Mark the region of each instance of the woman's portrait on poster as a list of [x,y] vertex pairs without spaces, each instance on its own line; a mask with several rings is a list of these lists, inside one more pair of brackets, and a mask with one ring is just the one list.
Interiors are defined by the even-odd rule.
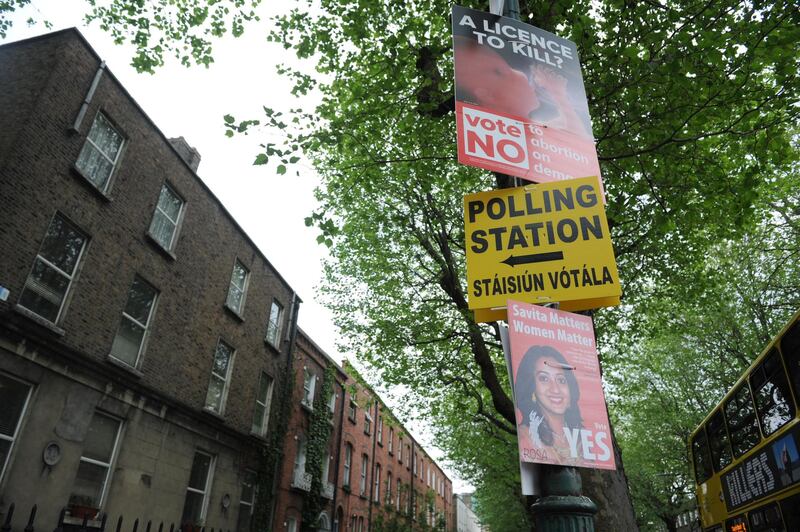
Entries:
[[515,394],[518,408],[522,416],[521,425],[526,427],[531,444],[536,448],[545,451],[548,457],[556,463],[567,465],[576,465],[582,460],[571,455],[569,442],[565,430],[579,430],[583,428],[583,422],[578,404],[580,397],[580,391],[574,368],[559,351],[551,346],[531,346],[526,352],[517,370],[515,381]]

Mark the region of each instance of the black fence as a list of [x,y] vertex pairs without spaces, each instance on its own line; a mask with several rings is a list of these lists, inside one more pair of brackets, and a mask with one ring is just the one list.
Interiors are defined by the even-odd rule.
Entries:
[[[155,523],[151,520],[141,523],[140,529],[140,521],[137,517],[130,525],[130,519],[126,520],[120,514],[113,529],[109,529],[108,532],[231,532],[231,530],[220,528],[202,527],[190,524],[180,524],[176,527],[175,523],[169,523],[168,528],[164,521]],[[85,513],[81,519],[70,518],[65,507],[60,513],[57,524],[51,532],[106,532],[107,520],[108,515],[104,513],[91,518]],[[0,532],[22,532],[51,531],[50,527],[45,525],[35,528],[35,524],[37,512],[37,504],[31,508],[26,525],[21,531],[12,529],[12,520],[15,510],[15,503],[9,505],[3,524],[0,528]]]

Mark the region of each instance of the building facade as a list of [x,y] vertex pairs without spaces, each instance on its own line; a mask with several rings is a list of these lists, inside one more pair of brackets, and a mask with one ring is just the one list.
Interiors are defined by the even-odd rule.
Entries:
[[39,519],[52,522],[63,505],[74,518],[103,512],[234,529],[247,526],[254,502],[254,480],[264,439],[275,420],[270,408],[273,396],[281,397],[289,362],[299,298],[196,175],[197,154],[179,139],[171,142],[157,129],[76,30],[67,30],[0,47],[0,211],[0,283],[3,294],[0,309],[0,495],[4,506],[16,500],[39,505]]
[[[0,519],[11,504],[39,506],[38,521],[53,527],[62,508],[67,508],[65,523],[96,525],[102,514],[229,530],[323,531],[454,530],[455,517],[450,480],[350,366],[340,367],[296,325],[301,300],[195,173],[201,156],[182,138],[168,140],[121,85],[77,30],[72,29],[0,46],[0,256]],[[12,528],[24,528],[25,511],[15,513]]]

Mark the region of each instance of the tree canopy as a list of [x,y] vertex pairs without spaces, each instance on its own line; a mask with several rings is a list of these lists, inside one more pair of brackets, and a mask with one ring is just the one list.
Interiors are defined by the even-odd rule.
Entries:
[[[668,525],[690,498],[684,439],[798,301],[798,204],[797,141],[799,12],[791,2],[778,0],[740,2],[581,0],[521,1],[522,19],[574,41],[578,46],[607,197],[607,211],[624,289],[622,306],[596,313],[611,413],[622,448],[640,525],[661,520]],[[515,415],[496,324],[476,325],[466,305],[462,195],[496,186],[495,175],[456,164],[449,3],[438,0],[393,1],[299,0],[294,8],[272,21],[267,36],[301,59],[314,59],[316,72],[307,72],[289,60],[280,73],[294,80],[296,95],[317,91],[321,104],[286,114],[266,107],[264,117],[224,118],[232,134],[260,127],[284,132],[284,145],[266,144],[255,164],[273,165],[280,175],[301,156],[310,160],[321,177],[319,208],[307,221],[320,229],[319,241],[331,249],[322,291],[346,340],[345,348],[373,368],[373,377],[408,390],[406,407],[424,413],[447,457],[463,477],[476,485],[486,521],[497,531],[529,526],[523,498],[519,494],[514,431]],[[135,67],[150,72],[170,53],[187,63],[209,64],[212,40],[228,32],[237,35],[258,23],[257,0],[130,3],[121,0],[91,1],[93,18],[117,38],[136,45]],[[584,482],[599,503],[598,530],[620,530],[634,527],[622,474],[584,472]],[[469,1],[466,6],[485,10],[485,3]]]

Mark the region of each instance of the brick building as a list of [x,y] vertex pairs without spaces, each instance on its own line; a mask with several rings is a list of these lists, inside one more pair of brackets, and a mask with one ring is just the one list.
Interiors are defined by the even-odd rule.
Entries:
[[73,517],[96,511],[194,523],[232,529],[245,526],[253,507],[254,478],[265,436],[276,421],[270,414],[271,396],[282,396],[300,299],[194,172],[199,156],[181,140],[167,140],[75,29],[0,46],[0,250],[0,285],[4,286],[0,316],[0,509],[15,500],[39,505],[39,519],[53,523],[61,506],[71,506]]
[[[262,529],[296,532],[311,519],[316,530],[383,531],[392,522],[407,530],[454,529],[451,482],[350,366],[339,367],[296,324],[301,300],[195,173],[201,156],[182,139],[167,139],[121,85],[77,30],[72,29],[0,46],[0,234],[0,467],[0,519],[10,503],[39,504],[39,522],[54,523],[61,508],[68,506],[67,523],[103,513],[234,530]],[[11,525],[21,529],[25,512],[18,512]]]

